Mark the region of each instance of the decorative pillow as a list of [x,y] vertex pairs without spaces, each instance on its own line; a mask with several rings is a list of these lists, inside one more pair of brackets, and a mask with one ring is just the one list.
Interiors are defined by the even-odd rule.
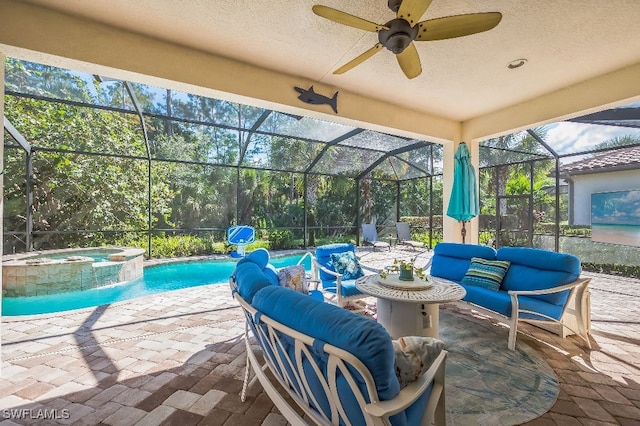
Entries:
[[471,285],[480,287],[495,291],[499,289],[503,279],[510,265],[509,261],[488,260],[481,258],[473,257],[469,268],[462,280],[461,283],[467,285]]
[[303,265],[295,265],[280,269],[278,272],[278,279],[280,286],[306,294],[309,294],[308,285],[306,279],[305,269]]
[[395,370],[401,389],[405,387],[410,383],[418,379],[431,365],[443,349],[445,345],[441,340],[429,337],[411,336],[406,336],[392,341],[395,354]]
[[358,278],[364,276],[364,274],[356,256],[351,250],[343,253],[334,253],[330,254],[331,261],[336,272],[342,275],[342,280],[349,280]]

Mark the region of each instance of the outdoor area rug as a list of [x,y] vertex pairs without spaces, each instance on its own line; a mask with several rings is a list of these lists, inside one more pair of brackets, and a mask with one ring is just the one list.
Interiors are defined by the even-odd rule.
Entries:
[[507,348],[508,329],[494,324],[488,321],[481,321],[467,314],[459,314],[446,309],[440,309],[440,338],[445,342],[445,349],[449,352],[446,363],[446,404],[448,425],[485,425],[489,426],[506,425],[516,425],[535,419],[549,410],[556,401],[559,391],[557,376],[539,353],[523,342],[518,341],[515,352]]

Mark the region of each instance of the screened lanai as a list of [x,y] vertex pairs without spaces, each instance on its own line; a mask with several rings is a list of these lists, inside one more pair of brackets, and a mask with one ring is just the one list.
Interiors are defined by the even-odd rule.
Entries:
[[[233,224],[251,224],[272,248],[309,247],[325,242],[346,241],[361,242],[360,224],[376,222],[381,237],[393,242],[396,221],[409,221],[415,237],[430,246],[442,239],[443,147],[436,142],[409,138],[312,118],[91,74],[8,58],[5,71],[5,185],[4,243],[5,253],[94,244],[139,245],[151,256],[166,255],[165,246],[171,238],[200,239],[198,253],[229,250],[224,244],[224,231]],[[566,183],[559,172],[564,163],[625,147],[640,147],[637,103],[612,110],[486,140],[479,144],[479,183],[481,195],[478,242],[493,245],[540,246],[558,251],[575,230],[567,223],[569,196]]]
[[[225,231],[232,224],[249,224],[266,233],[284,233],[301,246],[313,245],[316,236],[359,239],[357,230],[363,221],[394,222],[402,215],[429,217],[433,177],[441,174],[441,147],[437,144],[314,119],[105,77],[8,59],[6,68],[5,151],[7,167],[16,169],[7,185],[9,195],[27,203],[5,216],[5,252],[39,249],[91,237],[106,241],[124,235],[146,235],[151,254],[151,236],[168,233],[205,235],[221,242]],[[82,209],[71,208],[69,212],[87,211],[83,222],[68,216],[58,222],[42,210],[51,197],[49,178],[41,175],[61,158],[89,167],[116,170],[100,189],[77,183],[65,188],[84,204]],[[124,198],[136,197],[137,226],[126,220],[114,193]],[[124,180],[132,185],[120,192],[117,183]],[[419,198],[421,202],[399,202]],[[79,120],[87,127],[76,127]]]

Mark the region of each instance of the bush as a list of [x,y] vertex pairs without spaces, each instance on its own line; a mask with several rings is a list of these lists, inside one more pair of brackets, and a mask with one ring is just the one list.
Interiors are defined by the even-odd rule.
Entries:
[[[155,258],[165,257],[165,258],[215,254],[222,254],[229,253],[231,249],[225,242],[217,242],[211,237],[200,237],[192,235],[174,235],[168,236],[163,234],[161,235],[153,235],[151,239],[152,252],[150,257]],[[148,250],[148,241],[146,236],[141,236],[140,238],[115,241],[115,244],[119,246],[136,247]],[[148,257],[150,253],[145,253]]]
[[629,265],[613,264],[601,264],[586,262],[587,263],[582,263],[583,269],[589,271],[599,273],[604,273],[614,275],[618,275],[633,278],[640,278],[640,266]]
[[288,230],[273,230],[269,232],[269,245],[271,249],[284,249],[293,248],[294,244],[293,245],[294,237],[292,231]]
[[495,246],[495,232],[489,231],[480,231],[479,234],[478,238],[479,244],[487,245],[491,246]]

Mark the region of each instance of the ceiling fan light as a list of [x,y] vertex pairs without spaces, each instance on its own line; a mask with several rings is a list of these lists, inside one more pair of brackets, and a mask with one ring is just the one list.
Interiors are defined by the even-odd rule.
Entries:
[[521,58],[510,62],[507,66],[508,69],[516,69],[521,67],[527,63],[527,59]]

